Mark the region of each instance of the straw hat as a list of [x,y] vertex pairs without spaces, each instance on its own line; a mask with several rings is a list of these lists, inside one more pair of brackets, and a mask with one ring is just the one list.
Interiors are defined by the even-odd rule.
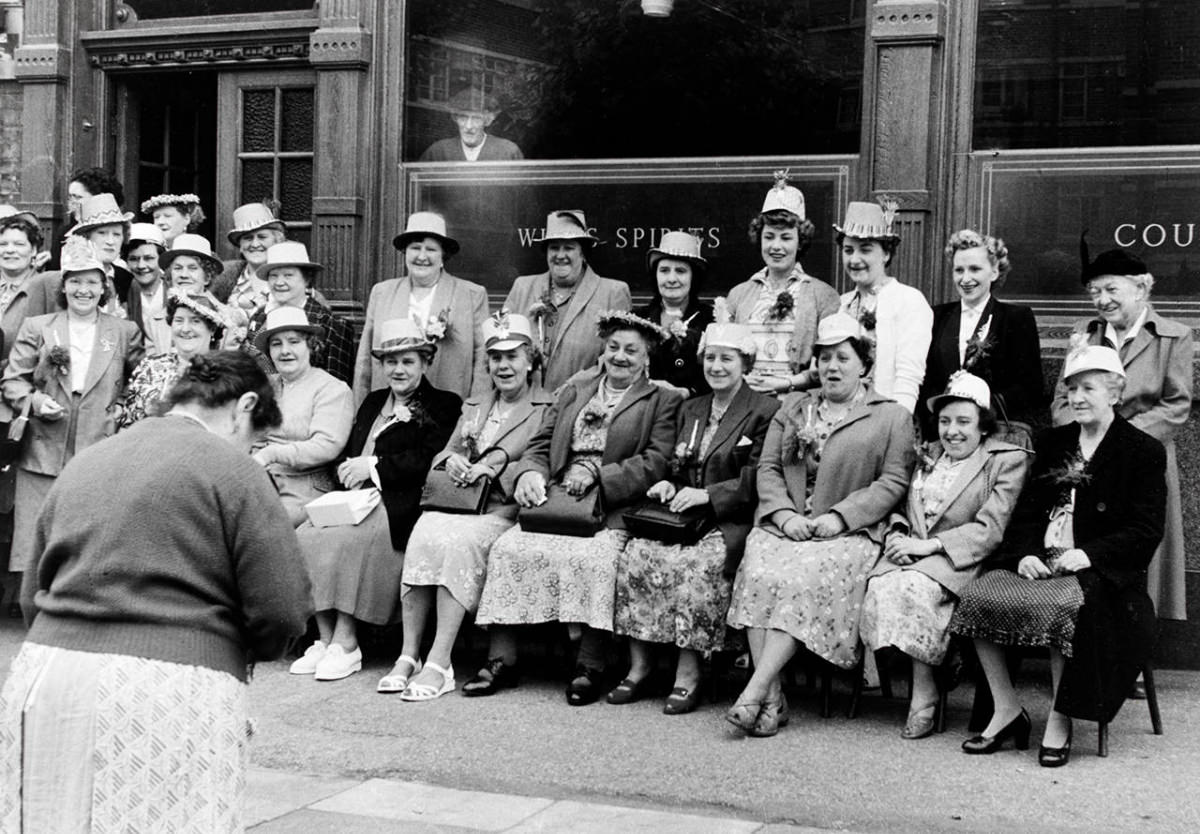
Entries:
[[266,252],[266,261],[256,269],[256,273],[259,278],[265,280],[269,272],[274,269],[284,267],[293,267],[312,270],[316,272],[323,271],[324,267],[310,260],[307,248],[304,243],[297,241],[285,241],[270,246]]
[[958,372],[951,377],[944,392],[929,398],[926,402],[931,413],[936,413],[943,401],[953,399],[967,400],[974,403],[981,409],[991,409],[991,393],[987,382],[978,376],[965,372]]
[[276,228],[285,233],[287,229],[286,224],[276,216],[268,206],[260,202],[243,204],[233,211],[233,227],[227,234],[227,238],[234,247],[238,247],[242,236],[246,234],[266,228]]
[[654,272],[658,262],[664,258],[670,258],[684,261],[701,270],[705,269],[707,265],[706,259],[701,256],[701,240],[688,232],[677,231],[664,234],[660,240],[659,245],[650,249],[647,256],[649,271]]
[[157,208],[168,206],[172,206],[184,209],[189,209],[200,205],[200,199],[196,194],[163,194],[157,195],[145,201],[140,205],[140,209],[143,214],[149,215]]
[[848,204],[842,225],[834,224],[833,228],[841,235],[862,239],[885,240],[899,240],[899,236],[894,230],[894,216],[898,206],[892,201],[887,201],[887,206],[882,206],[876,203],[855,201]]
[[760,213],[778,210],[788,211],[802,220],[806,219],[805,208],[805,200],[802,192],[797,188],[787,184],[787,170],[775,172],[775,185],[768,191]]
[[599,330],[614,329],[631,329],[641,333],[653,346],[671,337],[670,333],[664,328],[658,324],[631,312],[619,310],[607,310],[598,314],[597,321]]
[[484,320],[481,328],[486,350],[504,351],[513,349],[523,344],[532,344],[534,340],[532,326],[528,318],[522,315],[508,313],[505,309]]
[[160,253],[166,249],[166,243],[162,231],[152,223],[133,223],[130,228],[126,245],[129,249],[140,243],[150,243],[159,247]]
[[99,260],[91,243],[84,238],[77,236],[69,236],[63,244],[60,261],[60,268],[63,279],[69,274],[93,271],[98,271],[103,276],[106,272],[104,265]]
[[267,313],[263,329],[255,335],[255,346],[262,354],[268,354],[269,341],[273,335],[285,331],[292,331],[321,337],[325,331],[321,326],[309,323],[306,313],[302,308],[290,306],[281,306]]
[[1063,376],[1064,380],[1074,375],[1089,371],[1098,371],[1114,373],[1124,378],[1126,374],[1118,353],[1110,347],[1098,345],[1085,345],[1068,354],[1065,361]]
[[159,256],[159,265],[164,271],[168,270],[175,258],[181,255],[188,255],[196,258],[211,265],[219,272],[223,269],[223,263],[214,254],[210,243],[207,239],[200,235],[185,233],[177,236],[172,243],[170,248]]
[[380,342],[378,347],[372,349],[371,353],[377,359],[382,359],[386,356],[413,350],[420,351],[432,358],[436,351],[436,344],[428,338],[418,324],[410,318],[397,318],[384,321],[380,327]]
[[82,199],[79,210],[79,222],[67,234],[84,235],[91,231],[104,226],[113,225],[128,225],[135,215],[131,212],[122,212],[113,195],[109,193],[101,193]]
[[742,355],[753,358],[757,355],[757,347],[752,330],[748,325],[730,322],[720,323],[713,322],[707,326],[699,342],[698,354],[702,355],[708,347],[721,347],[733,349],[739,351]]
[[545,233],[540,242],[544,249],[550,242],[557,240],[585,242],[592,245],[599,243],[599,239],[589,232],[585,216],[583,210],[556,210],[547,215]]
[[0,220],[4,220],[12,217],[16,217],[25,220],[35,226],[39,226],[38,220],[35,214],[31,212],[19,210],[14,206],[7,204],[0,204]]
[[819,321],[817,331],[817,337],[814,343],[815,347],[825,347],[837,345],[851,338],[863,339],[863,332],[859,321],[845,312],[837,312]]
[[393,244],[396,249],[403,251],[408,245],[414,241],[430,237],[437,239],[442,245],[445,255],[451,256],[457,253],[460,249],[458,241],[448,236],[446,222],[443,216],[435,212],[419,211],[410,215],[407,221],[405,230],[394,238]]

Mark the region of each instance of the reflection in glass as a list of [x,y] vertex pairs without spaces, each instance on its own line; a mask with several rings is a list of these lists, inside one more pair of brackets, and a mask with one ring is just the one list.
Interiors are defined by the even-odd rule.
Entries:
[[255,0],[251,3],[244,0],[124,0],[124,4],[133,10],[139,20],[145,20],[176,17],[196,17],[223,14],[240,14],[250,12],[269,12],[291,10],[311,10],[314,6],[314,0]]
[[1115,146],[1195,143],[1200,135],[1200,63],[1196,59],[1195,45],[1200,36],[1200,17],[1194,0],[1047,0],[1035,3],[1022,0],[981,0],[978,22],[974,127],[974,147],[978,150],[993,149]]

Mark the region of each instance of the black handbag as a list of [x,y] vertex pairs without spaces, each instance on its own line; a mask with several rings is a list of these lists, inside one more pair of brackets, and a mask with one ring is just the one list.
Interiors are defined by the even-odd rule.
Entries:
[[24,445],[24,439],[28,423],[32,400],[32,394],[25,398],[20,414],[7,424],[0,424],[0,466],[0,470],[7,469],[19,460],[22,454]]
[[456,514],[482,514],[486,507],[491,488],[495,480],[501,476],[510,462],[508,453],[500,446],[493,446],[483,451],[477,460],[482,459],[491,452],[498,451],[504,454],[505,461],[494,476],[482,476],[471,484],[459,485],[446,473],[444,461],[430,471],[423,486],[420,501],[421,511],[433,511]]
[[667,544],[694,545],[715,526],[715,518],[709,506],[696,506],[680,512],[671,511],[667,505],[653,499],[648,499],[636,507],[622,514],[626,527],[631,536],[659,541]]
[[523,531],[580,537],[591,537],[605,527],[605,515],[598,485],[594,484],[580,496],[570,495],[561,484],[553,484],[547,487],[547,500],[539,506],[519,509],[518,521]]

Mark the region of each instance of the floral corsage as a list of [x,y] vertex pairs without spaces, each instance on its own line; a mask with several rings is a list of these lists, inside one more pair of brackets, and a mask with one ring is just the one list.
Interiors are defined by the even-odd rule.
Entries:
[[693,421],[689,442],[679,442],[675,448],[673,457],[669,465],[672,476],[677,480],[686,480],[690,470],[695,467],[698,462],[698,454],[697,439],[699,431],[699,421]]
[[585,425],[593,427],[602,425],[608,417],[609,413],[606,409],[594,403],[589,402],[582,413],[582,420]]
[[698,313],[695,313],[686,319],[678,318],[671,321],[667,327],[667,331],[672,338],[681,341],[687,337],[689,330],[688,326]]
[[60,375],[68,375],[70,368],[70,350],[58,343],[50,348],[47,356],[47,360],[50,366],[57,370]]
[[544,327],[553,328],[557,322],[558,308],[554,303],[551,289],[547,288],[538,299],[528,310],[528,317]]
[[449,329],[449,323],[450,309],[447,307],[440,311],[435,315],[430,317],[425,323],[424,332],[425,337],[432,342],[437,342],[445,338]]
[[979,363],[987,359],[995,342],[990,333],[991,315],[983,324],[968,340],[966,344],[962,368],[969,371]]
[[480,450],[480,437],[482,430],[482,423],[477,414],[475,419],[468,420],[464,420],[461,430],[461,438],[469,460],[476,461],[478,458]]
[[766,321],[785,321],[792,313],[795,306],[795,300],[792,294],[786,290],[779,292],[773,305],[767,312],[765,318]]
[[792,430],[785,434],[783,445],[783,457],[785,462],[800,461],[809,447],[819,442],[820,438],[820,433],[814,418],[814,406],[810,401],[805,410],[805,418],[803,423],[794,419],[789,421]]

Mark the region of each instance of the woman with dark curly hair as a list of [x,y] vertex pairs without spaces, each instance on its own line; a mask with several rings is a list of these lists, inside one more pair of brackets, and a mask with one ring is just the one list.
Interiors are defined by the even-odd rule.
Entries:
[[83,201],[88,198],[107,193],[112,195],[117,205],[123,206],[125,196],[122,183],[107,169],[93,167],[80,169],[72,173],[67,189],[69,218],[74,222],[79,222],[82,217],[80,210]]
[[818,321],[838,311],[838,295],[830,285],[806,273],[798,261],[808,250],[815,235],[815,225],[805,217],[804,197],[800,190],[787,184],[786,172],[778,172],[775,185],[767,194],[761,212],[750,222],[751,241],[759,246],[765,266],[748,280],[734,287],[729,294],[727,304],[735,322],[751,324],[758,347],[755,367],[745,380],[753,390],[773,394],[782,394],[799,387],[812,385],[809,370]]
[[17,330],[27,314],[30,299],[29,283],[37,273],[39,254],[43,241],[41,230],[36,218],[32,213],[18,211],[8,206],[0,206],[0,328],[3,332],[3,343],[0,347],[0,358],[6,357],[16,336]]

